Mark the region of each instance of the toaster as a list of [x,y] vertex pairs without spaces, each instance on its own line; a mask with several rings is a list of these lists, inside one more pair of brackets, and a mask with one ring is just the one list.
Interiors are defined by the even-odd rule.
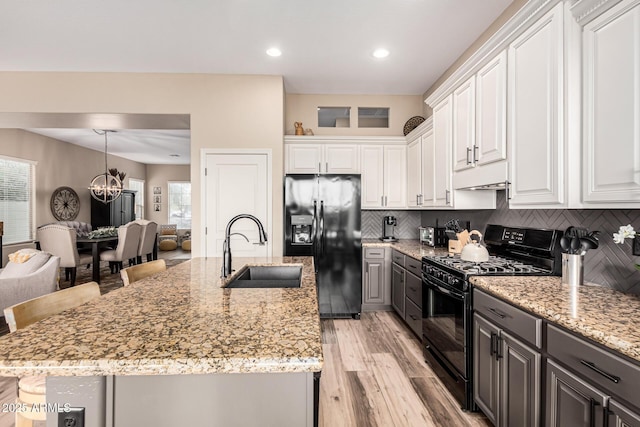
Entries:
[[445,227],[419,227],[419,231],[420,243],[428,246],[435,247],[445,247],[448,243],[448,239],[445,232]]

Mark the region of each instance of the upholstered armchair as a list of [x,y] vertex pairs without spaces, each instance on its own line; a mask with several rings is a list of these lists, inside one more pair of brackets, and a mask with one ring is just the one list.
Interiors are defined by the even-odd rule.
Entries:
[[17,263],[10,261],[4,269],[0,270],[0,315],[2,315],[4,309],[27,300],[51,293],[58,289],[58,279],[60,262],[60,258],[44,252],[36,251],[38,252],[27,261],[22,263]]
[[177,231],[177,224],[163,224],[159,226],[159,230],[158,241],[160,242],[167,239],[175,240],[177,242],[178,238]]
[[87,253],[79,253],[77,246],[77,234],[75,229],[64,225],[56,224],[48,224],[37,229],[37,237],[41,249],[52,254],[60,258],[60,267],[63,267],[70,276],[70,286],[74,286],[76,281],[77,267],[84,265],[90,265],[93,261],[92,255]]
[[112,274],[120,271],[123,267],[123,262],[128,260],[130,265],[134,265],[137,258],[141,232],[142,232],[142,226],[133,221],[119,227],[118,228],[118,244],[115,250],[108,250],[101,253],[100,256],[101,261],[108,261],[110,268]]

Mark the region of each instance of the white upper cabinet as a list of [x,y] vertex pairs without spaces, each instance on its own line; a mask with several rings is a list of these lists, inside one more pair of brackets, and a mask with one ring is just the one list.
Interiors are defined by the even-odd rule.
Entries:
[[473,149],[473,161],[479,166],[498,161],[503,161],[507,159],[506,118],[507,52],[503,51],[476,73],[476,106],[475,145]]
[[476,166],[474,157],[476,145],[475,136],[475,127],[476,113],[475,108],[476,86],[476,77],[474,75],[453,92],[453,132],[452,136],[453,144],[453,167],[454,171],[459,171]]
[[452,206],[451,189],[451,170],[452,124],[452,95],[450,95],[433,108],[433,125],[434,147],[434,193],[433,206]]
[[327,173],[332,174],[355,174],[360,173],[360,165],[359,146],[355,144],[307,144],[291,143],[286,145],[286,173],[295,174],[293,173],[301,174],[316,173],[323,174]]
[[510,152],[510,207],[547,207],[560,206],[565,202],[564,185],[564,134],[563,39],[563,3],[559,3],[554,8],[526,30],[508,47],[508,136]]
[[295,173],[299,174],[314,173],[319,173],[322,164],[323,156],[323,146],[320,144],[307,144],[303,145],[297,144],[288,144],[286,148],[286,173]]
[[385,202],[384,207],[391,208],[406,208],[406,164],[407,160],[406,153],[406,146],[401,145],[395,146],[384,146],[384,184]]
[[361,208],[406,208],[406,145],[362,145],[361,150],[361,160],[362,164],[361,179],[362,186],[361,191]]
[[419,126],[411,137],[407,147],[407,206],[410,208],[417,208],[432,207],[434,204],[434,188],[435,164],[434,157],[435,153],[432,123],[432,118],[428,118],[424,123]]
[[640,0],[627,0],[621,2],[587,24],[583,30],[583,139],[584,143],[583,198],[585,205],[615,207],[638,207],[640,202]]
[[418,207],[421,205],[422,189],[422,136],[418,135],[413,141],[410,141],[407,147],[407,207]]
[[382,173],[384,165],[384,147],[380,145],[375,145],[371,146],[362,146],[361,149],[361,208],[377,208],[384,206],[384,174]]

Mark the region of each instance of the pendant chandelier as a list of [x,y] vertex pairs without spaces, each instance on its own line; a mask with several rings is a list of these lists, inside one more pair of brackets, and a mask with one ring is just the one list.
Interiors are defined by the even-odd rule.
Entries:
[[107,165],[107,134],[110,132],[117,132],[113,130],[108,130],[98,131],[94,129],[94,132],[100,135],[104,135],[105,145],[104,151],[105,165],[104,173],[94,177],[88,189],[89,189],[92,197],[101,202],[106,204],[115,200],[121,195],[122,189],[122,182],[118,177],[110,174]]

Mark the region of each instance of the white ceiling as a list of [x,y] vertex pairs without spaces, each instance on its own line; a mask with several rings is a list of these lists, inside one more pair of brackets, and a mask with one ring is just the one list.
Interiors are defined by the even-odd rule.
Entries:
[[[114,155],[145,164],[170,164],[181,165],[190,164],[190,130],[170,130],[164,129],[160,130],[146,129],[119,129],[115,132],[109,132],[107,136],[108,153]],[[104,135],[97,135],[93,129],[38,128],[30,128],[25,130],[98,151],[104,152]]]
[[[0,71],[162,72],[283,75],[287,93],[328,94],[375,94],[422,95],[513,0],[506,0],[194,0],[32,0],[26,1],[0,0]],[[62,129],[47,129],[47,135],[78,144],[89,144],[89,128],[61,134]],[[141,136],[128,131],[114,137],[113,154],[129,157],[126,152],[118,152],[117,140]],[[379,46],[391,51],[390,57],[380,60],[370,55]],[[284,52],[278,59],[265,55],[266,49],[275,45]],[[163,130],[148,136],[166,140],[170,133]],[[166,144],[161,149],[171,151],[176,145]],[[122,148],[131,151],[131,139]]]

